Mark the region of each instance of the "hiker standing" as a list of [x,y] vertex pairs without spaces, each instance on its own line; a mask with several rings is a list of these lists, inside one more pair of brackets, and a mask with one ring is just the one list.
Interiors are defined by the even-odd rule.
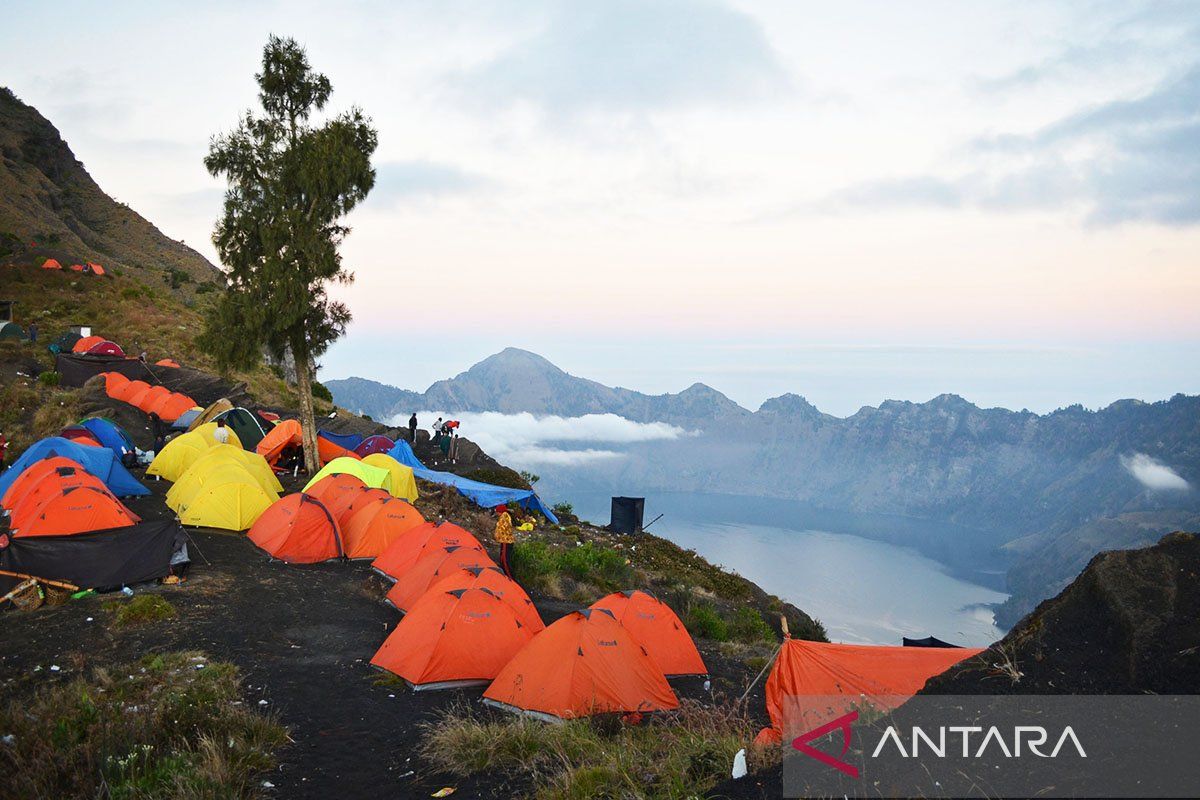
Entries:
[[36,345],[38,336],[38,327],[36,321],[29,323],[28,329],[29,337],[31,343]]
[[496,509],[498,516],[495,528],[494,537],[500,551],[500,564],[506,576],[513,580],[513,572],[511,566],[511,554],[513,545],[515,541],[511,517],[508,512],[506,504],[500,504]]
[[443,425],[443,421],[441,417],[438,417],[432,427],[433,433],[432,442],[436,445],[440,436]]
[[229,432],[226,426],[224,419],[218,419],[216,422],[217,427],[213,432],[213,437],[216,442],[220,444],[228,444],[229,440]]
[[416,442],[416,432],[418,425],[418,421],[417,416],[414,411],[410,417],[408,424],[409,434],[410,432],[409,440],[414,446]]

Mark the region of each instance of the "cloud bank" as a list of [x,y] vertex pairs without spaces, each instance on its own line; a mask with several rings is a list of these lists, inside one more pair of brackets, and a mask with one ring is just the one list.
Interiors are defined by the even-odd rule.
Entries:
[[[591,414],[578,417],[538,416],[529,413],[505,414],[494,412],[464,412],[420,411],[417,418],[427,430],[437,417],[460,420],[461,434],[477,444],[492,457],[518,467],[550,466],[574,466],[619,458],[624,455],[615,446],[662,440],[673,440],[687,434],[683,429],[664,423],[638,423],[613,414]],[[407,414],[394,417],[390,425],[407,426]]]
[[1147,488],[1153,490],[1187,490],[1191,485],[1181,476],[1168,466],[1143,453],[1136,453],[1130,457],[1121,457],[1122,465],[1129,473]]

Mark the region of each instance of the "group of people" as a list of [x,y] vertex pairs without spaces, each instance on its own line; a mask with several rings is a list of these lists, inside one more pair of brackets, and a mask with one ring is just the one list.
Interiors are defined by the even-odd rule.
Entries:
[[[451,464],[457,463],[459,443],[458,429],[461,423],[456,420],[445,420],[439,416],[431,427],[432,433],[431,440],[433,445],[439,448]],[[414,446],[416,442],[416,435],[419,425],[417,416],[414,411],[408,420],[409,440]]]

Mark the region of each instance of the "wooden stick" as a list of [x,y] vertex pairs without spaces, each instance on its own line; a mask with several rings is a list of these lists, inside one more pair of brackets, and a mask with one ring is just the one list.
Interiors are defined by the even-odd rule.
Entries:
[[66,582],[47,579],[34,575],[3,570],[0,570],[0,575],[17,578],[28,579],[32,579],[44,584],[73,591],[79,591],[80,587],[74,585]]
[[22,582],[4,596],[0,598],[0,603],[7,601],[14,597],[16,595],[24,591],[32,586],[36,588],[36,580],[31,578]]

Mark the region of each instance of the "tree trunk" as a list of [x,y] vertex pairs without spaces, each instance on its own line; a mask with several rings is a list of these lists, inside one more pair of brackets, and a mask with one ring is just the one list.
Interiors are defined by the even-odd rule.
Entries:
[[311,384],[312,376],[311,364],[306,349],[303,345],[299,347],[293,346],[293,354],[295,365],[297,388],[300,394],[300,411],[305,465],[309,475],[314,475],[320,468],[314,407]]

